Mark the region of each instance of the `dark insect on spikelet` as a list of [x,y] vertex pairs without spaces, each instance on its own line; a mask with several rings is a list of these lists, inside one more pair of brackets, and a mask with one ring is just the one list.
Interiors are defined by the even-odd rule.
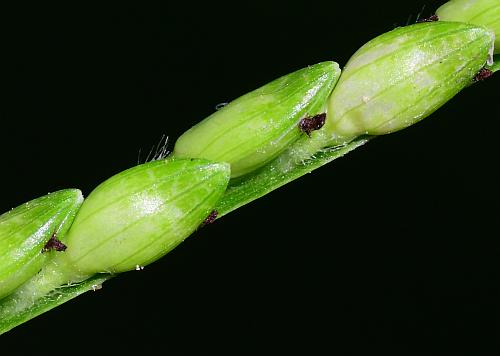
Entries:
[[205,219],[201,225],[201,226],[205,226],[213,223],[216,219],[218,215],[218,211],[216,210],[212,210],[208,216]]
[[473,79],[473,82],[477,82],[482,81],[492,76],[494,72],[486,68],[482,68],[476,75]]
[[57,238],[57,234],[54,232],[48,242],[47,242],[42,250],[42,252],[47,252],[53,250],[60,252],[67,250],[67,246],[59,240]]
[[300,131],[306,133],[309,137],[313,131],[321,129],[324,125],[326,120],[326,113],[322,113],[311,117],[307,117],[302,119],[299,123],[299,127]]
[[427,18],[423,18],[418,20],[417,23],[433,22],[438,21],[439,21],[439,19],[438,15],[435,14]]

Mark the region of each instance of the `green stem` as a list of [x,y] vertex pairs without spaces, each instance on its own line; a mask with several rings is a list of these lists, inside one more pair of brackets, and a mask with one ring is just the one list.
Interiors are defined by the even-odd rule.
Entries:
[[84,281],[74,285],[67,285],[56,289],[36,301],[35,303],[28,307],[15,313],[4,309],[4,304],[11,298],[9,297],[0,302],[0,335],[23,323],[60,305],[88,291],[100,289],[100,287],[104,282],[112,277],[112,275],[103,274],[94,276]]
[[306,174],[310,173],[314,170],[340,157],[365,144],[371,138],[363,137],[354,140],[347,144],[337,147],[322,149],[315,146],[321,142],[321,140],[299,141],[272,162],[254,174],[242,180],[231,183],[223,197],[216,207],[220,217],[225,215],[236,209],[253,201]]
[[494,73],[500,69],[500,55],[495,55],[494,58],[494,63],[490,66],[486,67]]
[[61,286],[69,286],[69,281],[82,280],[87,280],[90,276],[77,278],[71,269],[56,262],[52,259],[44,265],[41,271],[17,289],[14,293],[3,299],[0,305],[0,320],[5,320],[31,307],[40,299],[49,294]]

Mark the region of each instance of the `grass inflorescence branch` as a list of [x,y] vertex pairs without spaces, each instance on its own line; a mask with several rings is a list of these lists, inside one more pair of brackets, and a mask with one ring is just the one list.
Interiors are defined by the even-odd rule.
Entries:
[[154,160],[129,169],[103,182],[85,200],[78,189],[63,190],[36,199],[0,216],[0,334],[87,291],[100,289],[105,281],[122,272],[138,270],[162,257],[199,228],[340,157],[363,145],[374,137],[401,130],[427,117],[466,87],[491,77],[500,67],[497,38],[500,30],[500,3],[496,0],[452,0],[442,6],[431,20],[395,29],[368,42],[355,53],[342,70],[337,63],[329,61],[306,67],[277,79],[231,102],[183,134],[176,143],[172,154],[166,157],[164,148]]

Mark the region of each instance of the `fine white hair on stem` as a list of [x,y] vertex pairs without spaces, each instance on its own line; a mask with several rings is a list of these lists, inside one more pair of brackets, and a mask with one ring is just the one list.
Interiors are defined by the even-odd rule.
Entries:
[[142,163],[142,149],[139,149],[137,161],[138,166],[139,164],[165,159],[170,153],[168,148],[169,142],[169,136],[163,134],[157,144],[152,146],[145,160]]
[[419,21],[422,15],[425,10],[426,5],[424,4],[422,7],[422,8],[418,14],[417,15],[415,22],[416,24]]
[[[417,14],[415,19],[413,22],[413,13],[411,13],[409,14],[407,19],[403,26],[407,26],[413,23],[418,23],[421,18],[423,13],[424,13],[426,6],[426,4],[424,4],[421,9]],[[397,23],[394,23],[393,26],[395,28],[400,27],[401,25]]]
[[405,26],[408,26],[411,22],[413,15],[414,14],[410,13],[405,24]]

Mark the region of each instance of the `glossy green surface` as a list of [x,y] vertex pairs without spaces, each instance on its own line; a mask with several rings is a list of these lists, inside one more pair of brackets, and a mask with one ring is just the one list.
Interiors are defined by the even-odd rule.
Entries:
[[275,80],[270,83],[235,100],[196,125],[182,135],[176,143],[174,150],[174,157],[204,158],[216,161],[231,163],[232,177],[237,177],[248,173],[262,166],[274,158],[302,135],[298,127],[298,123],[302,118],[314,115],[324,111],[324,105],[340,74],[340,70],[337,64],[333,62],[325,62],[310,66]]
[[52,254],[58,252],[48,252],[42,253],[43,248],[54,233],[61,240],[71,224],[75,215],[83,200],[81,192],[75,189],[68,189],[55,192],[28,202],[0,216],[0,299],[7,295],[38,272],[46,260]]
[[84,293],[92,290],[96,291],[102,287],[102,283],[113,277],[112,275],[103,274],[99,274],[80,283],[69,286],[64,286],[63,288],[57,289],[41,298],[27,308],[24,308],[15,313],[8,313],[4,312],[4,308],[5,301],[0,301],[0,335],[27,321],[64,303]]
[[494,38],[493,34],[487,29],[463,23],[441,22],[417,24],[393,30],[374,39],[359,49],[348,62],[329,101],[328,117],[324,129],[330,136],[330,141],[341,143],[363,134],[374,135],[386,134],[405,128],[426,117],[444,104],[469,84],[480,69],[486,64]]
[[105,272],[118,273],[139,268],[150,263],[164,255],[195,231],[211,211],[226,188],[230,174],[229,165],[225,163],[215,163],[205,160],[170,159],[147,163],[134,167],[116,175],[98,186],[88,197],[79,211],[66,239],[67,249],[64,254],[59,254],[53,262],[72,269],[83,275]]
[[495,53],[500,53],[500,0],[451,0],[440,7],[436,12],[440,19],[440,20],[447,21],[468,22],[470,23],[484,26],[494,31],[496,35],[495,48]]

